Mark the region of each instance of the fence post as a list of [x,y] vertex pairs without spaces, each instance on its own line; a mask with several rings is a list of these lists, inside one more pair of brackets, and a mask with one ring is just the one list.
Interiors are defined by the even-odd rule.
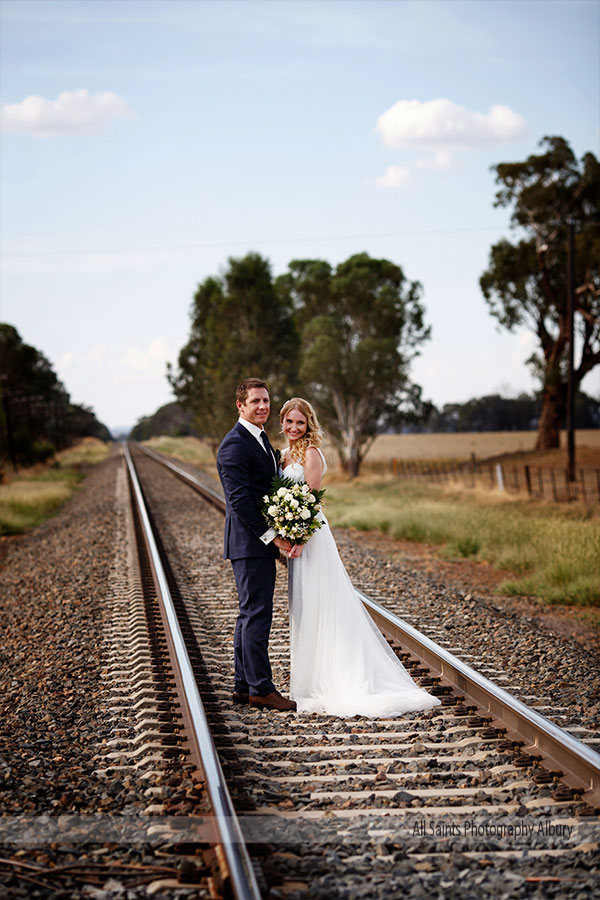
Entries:
[[585,470],[580,468],[579,476],[580,474],[581,492],[581,500],[585,503],[587,502],[587,498],[585,484]]
[[[496,476],[498,489],[501,491],[504,491],[504,484],[502,466],[499,462],[496,466]],[[600,494],[600,471],[599,476],[598,482],[599,486],[599,496]]]
[[532,494],[531,476],[529,464],[524,466],[525,478],[526,486],[528,495],[531,496]]
[[568,469],[563,472],[565,480],[565,489],[567,503],[571,501],[572,497],[570,489],[569,476]]
[[553,498],[555,502],[558,502],[557,485],[556,486],[555,470],[552,468],[550,468],[551,482],[552,486]]
[[538,481],[540,493],[540,497],[542,500],[545,499],[544,485],[543,474],[543,470],[540,468],[538,468]]

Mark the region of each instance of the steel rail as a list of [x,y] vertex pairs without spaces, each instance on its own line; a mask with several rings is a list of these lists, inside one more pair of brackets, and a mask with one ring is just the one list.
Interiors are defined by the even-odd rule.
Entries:
[[[462,692],[518,736],[528,742],[528,748],[539,750],[550,763],[565,773],[564,780],[572,786],[590,794],[590,801],[600,801],[600,755],[547,718],[528,707],[511,694],[495,684],[436,643],[419,632],[408,623],[360,591],[355,590],[362,602],[382,630],[417,656],[449,684]],[[208,499],[224,513],[225,501],[221,495],[175,464],[145,447],[140,448]]]
[[177,616],[135,468],[128,446],[124,442],[123,449],[131,485],[156,585],[157,592],[165,612],[171,639],[176,653],[176,661],[188,708],[186,718],[191,722],[193,731],[191,739],[197,745],[215,818],[215,826],[225,854],[234,896],[240,900],[260,900],[261,894],[216,750]]
[[414,653],[447,682],[464,693],[486,711],[528,742],[528,749],[538,749],[546,759],[565,771],[565,779],[575,787],[588,791],[598,799],[600,798],[600,755],[589,747],[494,683],[417,630],[408,623],[357,589],[356,592],[380,629]]
[[223,495],[200,481],[175,463],[149,448],[142,445],[138,444],[138,448],[144,452],[150,457],[164,466],[211,502],[219,511],[225,513],[226,503]]

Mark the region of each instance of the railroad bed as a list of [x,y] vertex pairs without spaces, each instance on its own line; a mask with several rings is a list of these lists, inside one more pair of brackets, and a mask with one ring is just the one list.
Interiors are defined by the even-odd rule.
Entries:
[[[536,765],[518,765],[518,749],[501,749],[503,735],[487,737],[452,705],[390,721],[269,713],[231,705],[232,639],[237,601],[229,564],[221,559],[223,517],[150,459],[138,459],[139,476],[167,557],[171,587],[187,613],[201,657],[199,677],[203,700],[244,833],[248,837],[263,895],[300,897],[489,896],[590,896],[598,887],[598,817],[581,816],[586,797],[554,800],[557,784],[535,785]],[[49,885],[62,886],[71,897],[95,884],[110,896],[146,896],[144,879],[171,896],[202,896],[219,889],[205,825],[211,822],[202,781],[182,746],[169,666],[160,660],[159,638],[148,636],[149,605],[144,599],[128,534],[127,492],[122,461],[115,457],[93,473],[81,495],[57,518],[9,549],[1,586],[10,590],[7,651],[2,660],[2,677],[9,686],[1,734],[4,743],[0,775],[8,789],[0,798],[6,840],[0,870],[12,896],[34,896],[35,885],[22,879],[27,873],[39,883],[39,896],[52,896]],[[598,660],[576,646],[514,619],[503,619],[475,598],[467,598],[366,553],[343,537],[340,548],[356,585],[394,609],[474,665],[592,745],[596,738]],[[278,573],[271,651],[275,683],[285,692],[289,678],[286,572]],[[61,880],[46,871],[67,860],[80,866]],[[30,844],[22,839],[24,811],[29,814]],[[77,815],[58,824],[57,812]]]

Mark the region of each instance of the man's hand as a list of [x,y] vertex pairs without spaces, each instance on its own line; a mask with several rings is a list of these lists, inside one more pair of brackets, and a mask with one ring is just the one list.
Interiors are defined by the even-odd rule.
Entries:
[[288,541],[280,537],[275,537],[273,542],[278,548],[288,554],[292,547],[292,544]]
[[288,558],[296,558],[300,557],[303,549],[303,545],[293,544],[288,554]]

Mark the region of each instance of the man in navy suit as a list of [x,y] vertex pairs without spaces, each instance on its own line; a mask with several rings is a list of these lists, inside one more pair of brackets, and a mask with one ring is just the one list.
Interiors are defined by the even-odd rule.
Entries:
[[267,385],[258,378],[247,378],[237,387],[236,404],[239,414],[238,422],[222,441],[217,454],[217,465],[226,500],[226,512],[224,558],[231,560],[239,597],[239,612],[234,638],[235,683],[232,698],[235,703],[248,703],[255,708],[285,711],[296,709],[296,703],[283,697],[274,687],[268,652],[268,644],[272,618],[275,577],[275,561],[281,549],[291,556],[297,555],[297,549],[269,529],[261,511],[264,495],[270,493],[272,479],[277,473],[276,459],[263,427],[270,414],[270,400]]

